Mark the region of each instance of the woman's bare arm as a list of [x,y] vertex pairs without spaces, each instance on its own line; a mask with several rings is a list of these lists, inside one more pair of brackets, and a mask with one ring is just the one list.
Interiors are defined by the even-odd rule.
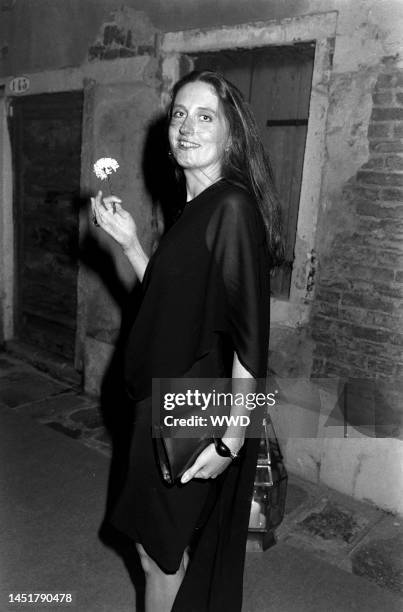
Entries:
[[138,240],[128,247],[123,247],[123,251],[134,269],[136,274],[139,281],[142,282],[144,276],[145,270],[148,264],[149,259],[142,247]]
[[[250,373],[241,363],[235,351],[234,353],[232,371],[232,391],[233,395],[240,393],[244,394],[255,392],[256,384],[254,377]],[[241,425],[229,425],[222,439],[232,452],[237,453],[243,445],[245,440],[246,428]],[[231,416],[250,416],[250,411],[243,405],[233,405],[230,412]]]
[[[217,454],[214,444],[210,444],[197,458],[194,463],[181,478],[181,482],[185,483],[194,478],[215,478],[227,468],[231,464],[231,459],[226,457],[222,457]],[[234,352],[232,372],[233,386],[232,393],[243,392],[241,393],[254,392],[256,385],[253,377],[241,363]],[[237,453],[243,445],[246,432],[244,426],[228,426],[222,441],[229,447],[232,452]],[[231,411],[231,416],[242,415],[249,415],[250,411],[243,406],[232,406]]]
[[134,220],[130,213],[122,208],[120,199],[113,195],[102,198],[102,193],[100,190],[96,197],[91,199],[92,212],[101,228],[119,243],[132,266],[139,280],[142,281],[149,259],[142,247],[138,238],[136,225]]

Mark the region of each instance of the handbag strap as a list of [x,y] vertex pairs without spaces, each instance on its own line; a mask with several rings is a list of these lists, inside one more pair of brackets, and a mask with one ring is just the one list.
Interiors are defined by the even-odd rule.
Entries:
[[274,483],[273,480],[271,464],[270,441],[268,427],[268,418],[266,415],[263,419],[263,428],[265,439],[266,447],[267,463],[266,468],[267,466],[268,478],[267,484],[272,487]]
[[[267,437],[272,443],[272,454],[273,452],[276,459],[283,461],[283,457],[274,426],[270,413],[265,414],[266,426],[266,433]],[[273,447],[274,444],[274,449]]]

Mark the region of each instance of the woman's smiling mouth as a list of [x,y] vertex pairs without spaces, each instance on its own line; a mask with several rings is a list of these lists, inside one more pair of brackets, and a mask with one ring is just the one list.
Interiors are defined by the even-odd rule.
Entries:
[[200,145],[196,143],[189,141],[181,139],[179,140],[178,141],[178,147],[182,149],[187,149],[196,148],[200,147]]

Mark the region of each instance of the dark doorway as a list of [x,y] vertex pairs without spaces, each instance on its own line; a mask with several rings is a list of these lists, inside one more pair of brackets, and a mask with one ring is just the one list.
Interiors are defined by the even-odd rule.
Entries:
[[73,92],[30,96],[13,100],[11,128],[15,185],[14,214],[16,241],[16,297],[15,335],[16,339],[56,356],[74,365],[77,306],[78,240],[78,201],[80,190],[81,129],[82,123],[82,93]]
[[308,120],[315,46],[313,42],[286,46],[275,46],[256,49],[225,50],[220,52],[204,53],[191,56],[195,69],[212,69],[220,72],[239,88],[250,105],[257,120],[262,140],[271,160],[282,207],[286,253],[286,262],[275,274],[271,282],[271,289],[274,296],[287,300],[289,295],[295,244],[306,137]]

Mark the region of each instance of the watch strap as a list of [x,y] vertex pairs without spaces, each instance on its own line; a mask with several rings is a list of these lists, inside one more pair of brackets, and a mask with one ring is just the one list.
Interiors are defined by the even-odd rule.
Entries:
[[237,458],[239,453],[235,453],[223,442],[221,438],[214,438],[215,449],[218,455],[222,457],[227,457],[232,459],[233,460]]

